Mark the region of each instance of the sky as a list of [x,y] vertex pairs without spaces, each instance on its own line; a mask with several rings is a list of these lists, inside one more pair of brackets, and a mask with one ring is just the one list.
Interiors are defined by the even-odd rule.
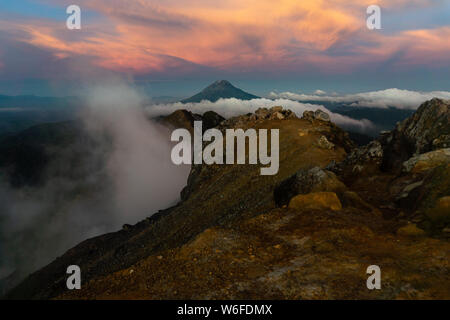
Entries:
[[[420,91],[444,91],[450,89],[450,0],[230,0],[217,1],[205,0],[0,0],[0,94],[75,95],[96,82],[117,78],[126,79],[150,96],[166,96],[185,97],[195,93],[215,80],[226,79],[247,91],[262,96],[277,92],[312,93],[317,90],[346,93],[395,89]],[[69,30],[66,26],[66,7],[76,3],[81,9],[81,30]],[[381,7],[381,30],[370,30],[366,27],[367,7],[374,4]]]

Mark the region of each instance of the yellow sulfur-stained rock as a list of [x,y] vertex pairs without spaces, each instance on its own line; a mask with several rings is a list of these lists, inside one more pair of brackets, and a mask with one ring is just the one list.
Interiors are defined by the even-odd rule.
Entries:
[[439,198],[434,207],[430,209],[426,212],[427,216],[433,220],[450,220],[450,196],[447,196]]
[[406,172],[419,173],[424,171],[429,170],[441,165],[450,163],[450,148],[446,148],[444,149],[440,149],[422,154],[412,157],[408,160],[403,163],[403,170]]
[[409,224],[405,226],[398,229],[397,231],[397,235],[401,236],[410,237],[421,237],[425,235],[425,231],[417,227],[416,224]]
[[290,204],[289,202],[289,207],[295,209],[328,209],[334,211],[342,210],[342,206],[335,192],[316,192],[313,193],[298,195],[291,199]]

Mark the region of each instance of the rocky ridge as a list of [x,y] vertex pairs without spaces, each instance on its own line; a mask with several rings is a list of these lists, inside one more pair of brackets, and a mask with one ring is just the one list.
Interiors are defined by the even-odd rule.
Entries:
[[355,149],[340,163],[332,163],[328,166],[329,170],[333,171],[349,184],[358,185],[367,184],[368,179],[376,181],[381,179],[390,180],[384,182],[386,193],[382,196],[377,193],[377,198],[382,198],[385,203],[381,205],[387,216],[397,215],[418,224],[422,228],[435,235],[439,234],[444,235],[450,220],[450,210],[440,216],[435,213],[447,210],[439,209],[441,200],[450,194],[449,168],[450,160],[450,152],[448,147],[450,143],[450,102],[438,99],[433,99],[422,104],[412,116],[399,123],[393,131],[384,133],[377,139],[365,146]]
[[[446,299],[450,298],[449,257],[449,226],[450,164],[447,158],[449,103],[434,99],[422,105],[414,115],[397,126],[395,130],[360,148],[356,148],[346,133],[332,123],[323,111],[306,112],[301,119],[291,112],[280,107],[258,110],[254,113],[220,121],[216,128],[280,128],[280,172],[274,176],[260,176],[258,165],[203,165],[193,166],[180,203],[124,230],[87,240],[30,277],[8,294],[7,298],[112,299],[403,299]],[[65,269],[68,264],[78,264],[84,272],[82,290],[70,291],[65,290]],[[382,268],[382,290],[368,290],[366,286],[366,267],[374,263]],[[430,128],[430,123],[439,123],[438,129]],[[440,152],[432,157],[427,152]]]

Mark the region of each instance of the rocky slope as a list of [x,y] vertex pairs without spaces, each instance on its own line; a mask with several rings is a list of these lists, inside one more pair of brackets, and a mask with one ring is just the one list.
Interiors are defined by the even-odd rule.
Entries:
[[[276,107],[221,121],[217,128],[280,128],[280,170],[276,176],[260,176],[258,165],[198,165],[193,167],[180,203],[176,206],[159,212],[133,226],[124,226],[124,230],[87,240],[31,276],[8,294],[6,298],[113,299],[179,299],[264,299],[358,299],[411,299],[450,298],[449,258],[450,254],[449,231],[450,162],[448,156],[449,102],[435,99],[421,106],[416,114],[398,125],[394,131],[363,147],[356,148],[346,133],[333,124],[323,112],[306,112],[301,119],[288,110]],[[65,286],[67,265],[76,264],[81,267],[83,280],[82,290],[68,291]],[[378,264],[382,271],[382,290],[369,291],[366,286],[366,267]]]
[[[332,163],[328,168],[339,174],[346,184],[358,189],[371,201],[377,204],[387,217],[402,217],[417,223],[430,234],[436,235],[448,233],[449,218],[448,197],[450,193],[450,148],[450,110],[449,101],[434,99],[422,104],[414,115],[397,124],[393,131],[382,134],[380,138],[363,147],[354,150],[347,156],[346,160],[338,164]],[[379,188],[373,190],[367,187],[369,183],[379,184]]]

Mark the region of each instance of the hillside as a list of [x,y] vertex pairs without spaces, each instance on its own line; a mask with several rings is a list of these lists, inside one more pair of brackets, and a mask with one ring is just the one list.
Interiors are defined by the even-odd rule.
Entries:
[[104,167],[109,150],[108,145],[100,135],[94,138],[86,132],[82,123],[78,121],[61,122],[37,125],[11,136],[0,138],[0,272],[0,295],[31,272],[35,271],[51,261],[58,255],[85,238],[86,230],[98,223],[99,212],[94,220],[86,219],[86,223],[76,223],[84,214],[90,218],[88,210],[84,209],[78,212],[77,208],[91,202],[100,210],[98,206],[109,186]]
[[[10,185],[16,188],[27,186],[39,186],[45,183],[48,176],[49,165],[52,163],[52,169],[60,167],[59,172],[52,174],[61,175],[68,175],[73,177],[78,174],[82,176],[81,172],[88,170],[83,166],[87,166],[88,155],[92,152],[92,148],[98,147],[97,143],[84,131],[81,121],[66,121],[64,122],[51,123],[36,125],[31,127],[17,134],[0,138],[0,176],[6,177]],[[66,171],[66,166],[62,163],[72,163],[71,172]],[[55,165],[56,161],[60,165]]]
[[59,122],[73,120],[77,118],[78,111],[84,102],[79,98],[73,97],[66,97],[62,98],[52,97],[24,96],[10,96],[0,95],[0,136],[14,134],[26,129],[35,125],[53,122]]
[[[8,294],[6,298],[63,299],[203,299],[387,299],[404,298],[413,299],[450,299],[449,273],[450,249],[449,239],[450,153],[449,149],[450,107],[448,102],[435,99],[422,105],[414,115],[397,125],[396,129],[366,146],[356,148],[346,133],[318,113],[306,112],[300,120],[291,112],[280,108],[260,109],[253,114],[239,116],[220,122],[218,128],[280,128],[280,171],[275,176],[261,176],[256,165],[193,165],[181,203],[153,215],[133,226],[125,225],[122,230],[86,240],[28,278]],[[83,275],[82,290],[67,291],[65,285],[67,265],[79,264]],[[383,290],[368,291],[366,287],[366,267],[374,264],[381,266]]]

